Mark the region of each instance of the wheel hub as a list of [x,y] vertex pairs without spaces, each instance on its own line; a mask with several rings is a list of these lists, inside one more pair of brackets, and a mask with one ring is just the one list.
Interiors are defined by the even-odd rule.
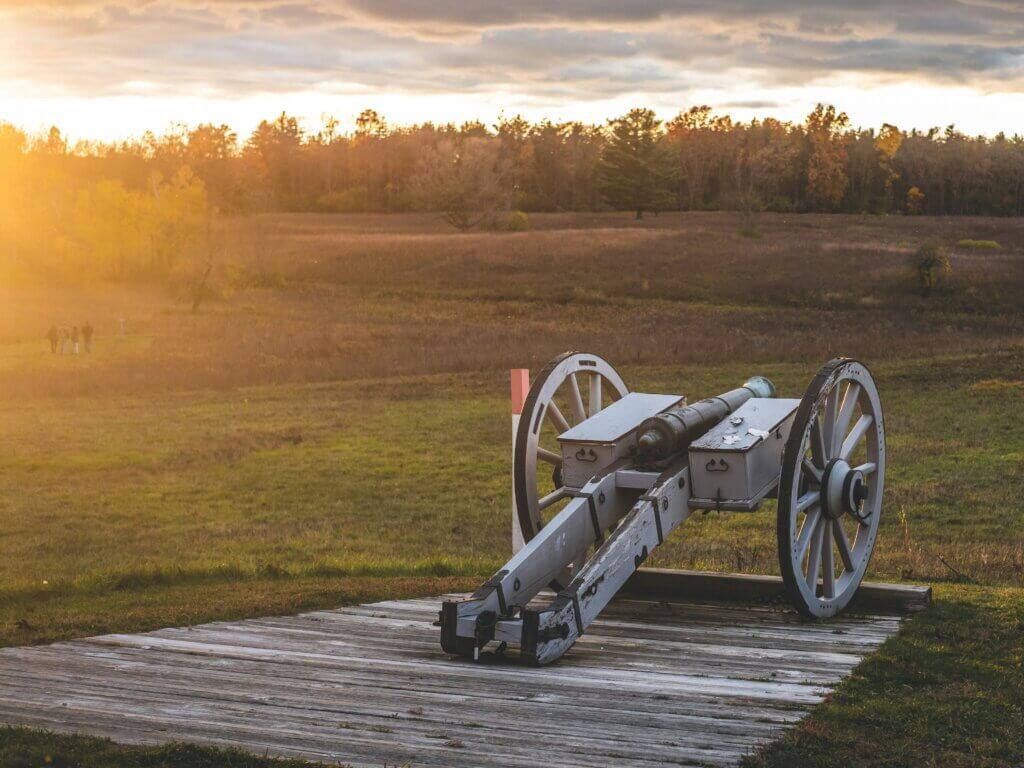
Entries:
[[868,495],[868,488],[863,473],[851,467],[844,459],[836,458],[828,463],[822,475],[821,494],[821,505],[823,513],[832,519],[838,519],[845,514],[850,514],[858,519],[863,519],[864,502]]

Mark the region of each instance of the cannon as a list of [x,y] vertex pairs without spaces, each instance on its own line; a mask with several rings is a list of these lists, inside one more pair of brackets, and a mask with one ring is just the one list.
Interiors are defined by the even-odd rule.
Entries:
[[756,375],[730,391],[689,404],[684,395],[630,392],[618,372],[600,356],[570,351],[552,360],[530,385],[513,440],[513,498],[524,543],[521,549],[468,599],[444,601],[440,612],[441,646],[449,654],[469,658],[517,647],[521,659],[534,665],[547,665],[565,654],[657,546],[696,509],[750,513],[770,497],[776,500],[778,556],[786,594],[797,611],[814,620],[833,616],[848,605],[862,582],[874,547],[881,512],[885,465],[884,427],[879,393],[868,367],[856,360],[837,357],[819,369],[801,398],[780,398],[770,380]]

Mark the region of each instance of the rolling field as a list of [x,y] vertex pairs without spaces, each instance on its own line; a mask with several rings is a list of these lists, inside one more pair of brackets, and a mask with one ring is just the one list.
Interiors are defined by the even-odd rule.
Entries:
[[[603,354],[617,366],[716,365],[803,362],[809,369],[840,353],[877,363],[967,352],[1019,349],[1024,331],[1020,297],[1024,294],[1024,226],[1013,219],[763,215],[757,219],[758,237],[742,237],[734,214],[663,214],[638,223],[625,215],[550,214],[532,216],[533,232],[456,234],[433,216],[273,214],[222,224],[214,295],[195,316],[167,290],[105,285],[0,284],[0,394],[9,397],[127,394],[473,371],[500,371],[516,365],[538,368],[556,354],[573,347]],[[925,300],[918,295],[906,262],[918,244],[933,237],[950,244],[953,271],[948,288]],[[88,318],[97,329],[97,355],[72,367],[43,353],[42,337],[51,324],[80,325]],[[960,249],[954,244],[965,239],[997,241],[997,250]],[[128,337],[115,339],[121,317],[127,321]]]
[[[0,289],[0,644],[22,644],[115,630],[130,630],[473,587],[503,563],[510,549],[507,368],[540,366],[563,349],[578,348],[607,356],[633,389],[705,396],[736,386],[752,373],[769,375],[786,395],[799,396],[819,365],[838,353],[862,358],[879,378],[890,448],[884,516],[870,578],[935,583],[938,604],[869,662],[813,718],[754,762],[759,765],[1019,765],[1024,758],[1024,317],[1024,225],[1014,220],[763,215],[757,219],[758,237],[741,237],[730,214],[666,214],[641,223],[613,214],[536,216],[531,232],[456,235],[426,217],[280,215],[221,225],[223,249],[215,292],[195,316],[161,288],[141,286],[12,284]],[[770,503],[758,513],[694,515],[654,556],[653,565],[776,573],[774,511]],[[951,247],[952,274],[947,285],[927,300],[916,294],[905,260],[918,243],[937,236]],[[98,330],[91,355],[52,356],[43,337],[50,324],[81,325],[87,318]],[[0,751],[1,764],[32,765],[43,738],[11,731],[13,752]],[[111,765],[163,764],[146,750],[119,750]],[[955,245],[964,239],[997,241],[996,250]]]

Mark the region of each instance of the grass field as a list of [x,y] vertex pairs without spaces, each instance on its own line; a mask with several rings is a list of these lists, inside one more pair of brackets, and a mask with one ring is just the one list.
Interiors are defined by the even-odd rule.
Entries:
[[[226,224],[219,292],[194,316],[156,287],[0,285],[0,644],[23,644],[106,631],[139,629],[472,587],[504,561],[510,547],[507,367],[539,365],[564,348],[604,353],[634,389],[702,396],[735,386],[751,373],[769,374],[786,394],[798,396],[819,365],[838,352],[861,356],[879,378],[887,422],[889,458],[884,519],[871,577],[936,584],[937,607],[914,620],[798,730],[751,763],[758,765],[1019,765],[1024,758],[1024,329],[1024,225],[1012,220],[761,216],[758,238],[740,237],[729,214],[660,216],[639,224],[615,215],[535,217],[531,233],[453,235],[423,217],[278,216]],[[776,573],[773,509],[751,514],[694,516],[654,555],[654,565]],[[175,764],[165,753],[100,746],[11,730],[0,764],[35,765],[50,748],[69,763],[116,765]],[[953,274],[946,288],[927,300],[915,295],[905,256],[928,237],[941,237],[952,249]],[[50,324],[79,325],[87,318],[99,329],[91,356],[53,357],[42,337]],[[992,240],[999,248],[956,247],[966,240]]]

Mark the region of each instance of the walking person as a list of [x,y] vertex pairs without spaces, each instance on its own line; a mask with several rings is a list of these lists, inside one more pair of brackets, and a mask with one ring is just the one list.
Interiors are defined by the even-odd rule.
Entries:
[[70,333],[67,328],[62,328],[60,332],[60,354],[64,355],[69,353],[70,337]]
[[56,326],[52,324],[46,336],[50,343],[51,353],[55,354],[57,351],[60,335]]
[[87,354],[91,353],[91,344],[94,330],[89,321],[87,319],[81,330],[82,337],[84,344],[84,349]]
[[71,339],[73,351],[74,356],[79,354],[79,331],[78,326],[74,326],[71,332]]

